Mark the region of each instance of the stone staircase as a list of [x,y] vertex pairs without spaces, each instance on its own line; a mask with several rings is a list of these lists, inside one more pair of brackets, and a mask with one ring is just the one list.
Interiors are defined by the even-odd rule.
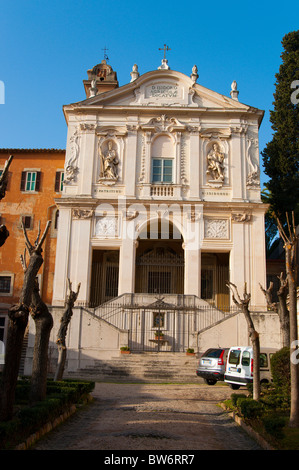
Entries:
[[109,359],[101,360],[95,360],[94,365],[87,368],[77,370],[76,372],[65,374],[65,378],[77,378],[87,380],[116,382],[161,383],[169,382],[180,383],[201,383],[202,381],[196,374],[196,369],[198,362],[198,356],[189,356],[184,353],[166,353],[133,353]]

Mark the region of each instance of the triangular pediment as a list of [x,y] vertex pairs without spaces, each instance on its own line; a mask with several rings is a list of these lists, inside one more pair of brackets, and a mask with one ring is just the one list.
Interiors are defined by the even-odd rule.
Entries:
[[136,107],[140,106],[153,107],[181,107],[188,108],[232,110],[241,109],[248,110],[250,107],[238,101],[208,89],[196,83],[189,77],[181,73],[170,70],[157,70],[145,74],[130,83],[110,91],[102,93],[75,104],[80,107]]

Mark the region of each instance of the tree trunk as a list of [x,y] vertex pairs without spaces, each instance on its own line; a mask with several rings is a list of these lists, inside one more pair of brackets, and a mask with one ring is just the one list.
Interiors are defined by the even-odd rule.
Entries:
[[280,235],[284,242],[285,255],[286,261],[286,270],[289,294],[289,312],[290,334],[290,364],[291,386],[291,404],[289,426],[292,427],[299,427],[299,364],[291,359],[298,353],[296,353],[298,342],[297,309],[297,274],[298,266],[297,251],[298,235],[296,234],[295,215],[292,211],[292,224],[290,223],[288,215],[286,213],[286,217],[289,235],[287,235],[279,219],[276,217]]
[[66,347],[60,344],[58,344],[58,359],[57,366],[55,374],[54,381],[60,381],[64,378],[63,377],[65,366],[67,351]]
[[33,363],[31,381],[30,401],[33,402],[44,400],[46,396],[48,363],[48,350],[50,334],[53,324],[53,318],[44,302],[42,300],[39,293],[39,286],[36,278],[32,296],[31,311],[31,315],[34,320],[36,329],[33,359]]
[[287,307],[287,303],[288,283],[287,281],[283,280],[283,273],[281,273],[280,278],[280,287],[277,293],[279,301],[278,304],[278,314],[280,319],[280,323],[282,332],[282,339],[283,347],[290,347],[290,318],[289,311]]
[[249,311],[249,304],[251,296],[247,291],[247,286],[245,282],[244,289],[244,296],[242,300],[240,297],[237,288],[233,283],[230,282],[226,285],[233,291],[233,300],[235,304],[239,307],[244,314],[248,327],[248,332],[252,343],[253,351],[253,359],[254,357],[253,366],[253,399],[259,402],[260,396],[260,345],[259,336],[258,332],[254,329],[254,324]]
[[60,326],[57,336],[57,340],[56,342],[58,346],[58,351],[59,353],[57,367],[54,379],[56,381],[60,381],[63,377],[66,359],[67,350],[66,345],[66,336],[69,323],[71,319],[73,313],[72,308],[68,306],[63,315]]
[[8,330],[8,335],[6,345],[5,361],[2,378],[1,390],[0,417],[3,421],[11,419],[13,412],[13,406],[18,376],[24,335],[28,321],[30,303],[35,279],[43,261],[42,255],[34,252],[30,259],[29,265],[24,277],[24,281],[19,302],[20,303],[11,308],[9,314],[10,320]]
[[58,354],[59,352],[57,367],[54,379],[56,381],[60,381],[63,377],[66,359],[67,352],[66,343],[66,336],[69,323],[73,314],[72,310],[79,293],[80,287],[80,282],[76,292],[72,290],[72,285],[69,279],[68,280],[70,293],[67,299],[66,305],[66,309],[62,317],[60,327],[57,336]]
[[19,370],[24,335],[28,321],[29,310],[24,304],[21,311],[20,306],[14,307],[17,309],[15,314],[13,306],[9,313],[9,323],[5,354],[5,360],[0,391],[0,421],[7,421],[11,419],[13,414],[13,408],[15,397],[15,392]]
[[[297,348],[298,340],[297,311],[297,293],[296,270],[296,266],[293,259],[293,255],[290,249],[286,248],[286,262],[289,267],[288,271],[289,297],[290,326],[290,356],[292,359],[292,355]],[[299,427],[299,365],[297,362],[290,360],[291,384],[291,405],[289,427]]]
[[253,330],[249,333],[252,342],[253,352],[253,356],[254,360],[253,365],[253,399],[259,401],[260,397],[261,386],[260,385],[260,344],[259,335],[253,327]]
[[40,232],[33,246],[30,243],[23,225],[26,247],[30,255],[29,265],[26,268],[19,303],[11,308],[9,314],[10,319],[6,347],[5,361],[0,389],[0,420],[6,421],[11,419],[13,415],[13,405],[14,401],[21,356],[24,335],[28,321],[29,311],[29,307],[31,303],[32,294],[37,274],[43,262],[42,254],[42,245],[50,226],[50,222],[48,222],[45,230],[43,236],[39,239]]
[[286,300],[287,300],[288,288],[288,282],[283,277],[283,273],[281,273],[279,277],[280,282],[280,286],[277,292],[278,299],[278,303],[272,301],[273,282],[270,282],[268,289],[264,289],[260,283],[260,287],[265,296],[267,303],[268,308],[273,311],[278,313],[282,335],[282,339],[283,347],[290,347],[290,336],[289,317],[289,313]]

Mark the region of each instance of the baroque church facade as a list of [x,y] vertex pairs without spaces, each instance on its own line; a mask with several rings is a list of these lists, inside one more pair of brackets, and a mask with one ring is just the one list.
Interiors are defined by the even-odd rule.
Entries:
[[233,305],[225,282],[231,281],[242,290],[245,282],[251,295],[251,309],[265,311],[265,299],[258,285],[266,283],[265,239],[264,215],[266,210],[260,196],[259,143],[259,128],[265,112],[240,102],[236,81],[232,83],[229,98],[198,84],[197,66],[193,67],[189,76],[171,69],[164,58],[160,67],[140,76],[137,65],[133,66],[130,83],[118,86],[117,74],[105,60],[88,71],[88,79],[84,81],[86,100],[67,105],[63,108],[68,130],[64,175],[64,187],[61,197],[56,201],[59,211],[59,220],[52,306],[64,306],[69,278],[74,285],[81,284],[77,305],[94,307],[126,294],[151,294],[153,299],[160,295],[195,296],[224,311],[228,311]]

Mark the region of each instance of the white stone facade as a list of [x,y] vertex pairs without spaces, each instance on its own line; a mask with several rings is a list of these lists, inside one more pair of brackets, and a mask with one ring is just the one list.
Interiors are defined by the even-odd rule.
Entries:
[[265,299],[258,285],[266,282],[264,217],[265,207],[260,198],[258,134],[264,111],[242,104],[237,98],[236,84],[232,86],[231,98],[221,95],[198,84],[195,72],[190,77],[169,69],[159,69],[139,76],[135,66],[134,76],[128,84],[101,93],[100,89],[85,100],[63,107],[68,127],[63,197],[58,201],[59,221],[53,301],[54,306],[64,306],[69,278],[74,285],[81,283],[78,305],[89,305],[93,285],[93,259],[95,251],[118,252],[117,294],[134,293],[136,288],[136,255],[140,240],[149,224],[154,227],[158,219],[163,225],[169,223],[182,239],[184,266],[183,294],[201,297],[203,288],[202,275],[204,257],[225,253],[229,277],[242,291],[245,281],[251,296],[251,309],[265,309]]

